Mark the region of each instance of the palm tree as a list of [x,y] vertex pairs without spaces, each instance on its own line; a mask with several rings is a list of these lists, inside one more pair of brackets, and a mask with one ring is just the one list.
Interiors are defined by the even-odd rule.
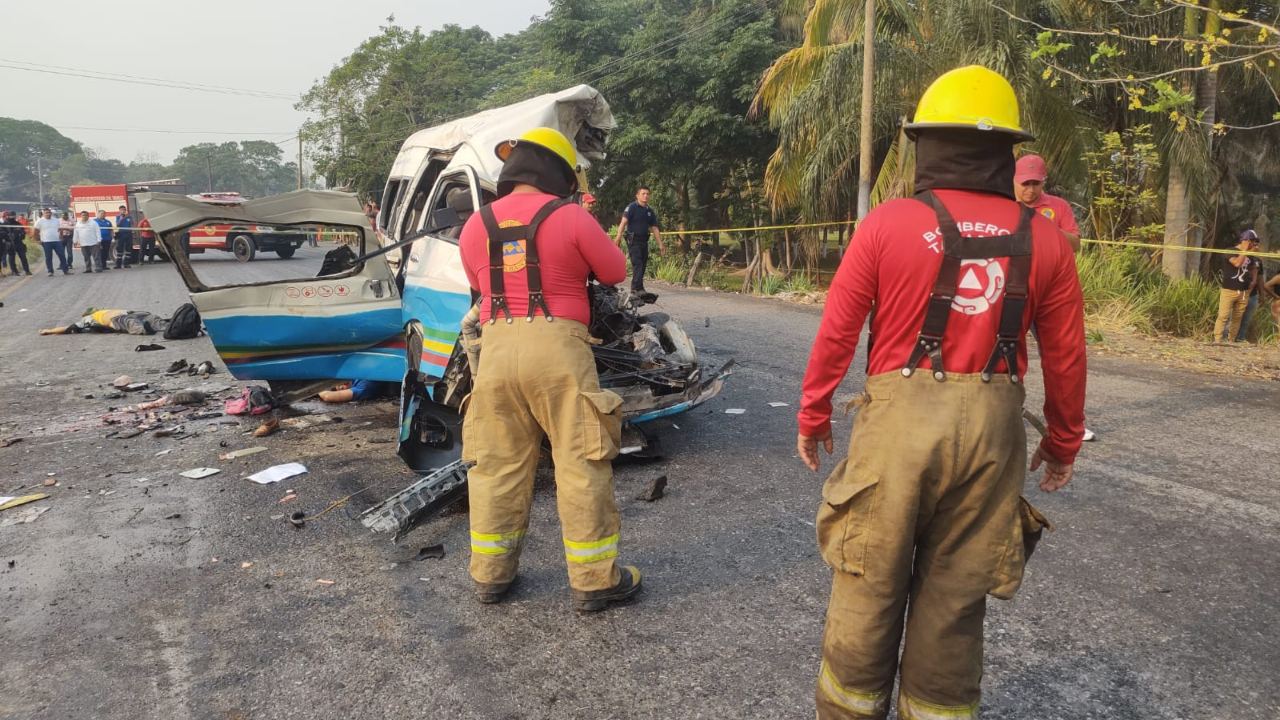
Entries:
[[[1087,140],[1078,127],[1090,124],[1078,100],[1041,77],[1042,67],[1031,57],[1035,49],[1034,31],[1011,20],[988,0],[881,0],[877,25],[874,126],[878,156],[882,161],[873,201],[909,192],[913,163],[909,148],[900,147],[899,126],[913,113],[916,101],[930,82],[945,71],[966,64],[984,64],[1010,79],[1022,100],[1024,124],[1039,137],[1033,149],[1046,156],[1060,182],[1082,183],[1087,172],[1082,159]],[[752,109],[765,114],[779,134],[779,145],[766,170],[766,189],[775,207],[799,209],[804,216],[816,218],[847,214],[854,197],[857,163],[863,2],[859,0],[791,0],[782,6],[796,24],[803,13],[802,44],[782,55],[764,75]],[[1015,0],[1006,5],[1015,13],[1042,11],[1045,2]]]

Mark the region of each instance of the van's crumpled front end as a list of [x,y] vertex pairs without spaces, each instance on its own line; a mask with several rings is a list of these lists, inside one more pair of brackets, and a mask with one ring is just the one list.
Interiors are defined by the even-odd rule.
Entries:
[[[732,360],[714,368],[701,364],[695,346],[677,322],[660,312],[642,314],[638,303],[615,287],[592,285],[592,337],[600,341],[593,349],[601,385],[623,397],[623,455],[644,455],[650,439],[637,426],[648,421],[685,412],[718,395],[733,366]],[[399,454],[410,467],[425,477],[365,512],[361,521],[375,532],[392,532],[398,540],[431,513],[458,498],[464,490],[467,465],[462,459],[461,436],[465,413],[464,401],[471,388],[469,349],[476,350],[470,334],[477,330],[482,334],[484,326],[464,320],[462,333],[442,377],[435,377],[430,365],[421,364],[425,339],[420,329],[410,328],[407,339],[409,369],[402,387]]]

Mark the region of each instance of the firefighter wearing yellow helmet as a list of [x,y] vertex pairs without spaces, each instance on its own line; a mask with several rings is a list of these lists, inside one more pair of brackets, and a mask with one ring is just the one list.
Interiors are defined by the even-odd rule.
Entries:
[[550,441],[563,541],[574,605],[580,611],[596,611],[635,595],[640,588],[640,570],[619,564],[620,520],[614,497],[611,461],[619,452],[622,398],[600,387],[589,334],[588,277],[594,275],[601,283],[612,284],[625,280],[625,259],[597,221],[571,198],[579,186],[576,152],[570,140],[553,128],[535,128],[494,148],[503,165],[497,184],[498,199],[473,214],[464,225],[458,244],[470,285],[481,296],[477,308],[483,336],[463,429],[463,457],[476,463],[469,473],[471,573],[480,603],[496,603],[506,596],[516,578],[520,554],[528,528],[535,471],[544,437]]
[[819,718],[884,719],[889,713],[896,678],[898,717],[907,720],[966,720],[978,717],[986,595],[1010,598],[1021,584],[1025,561],[1047,521],[1021,495],[1026,472],[1023,378],[1027,372],[1026,333],[1033,322],[1038,331],[1048,431],[1033,455],[1031,470],[1046,467],[1039,488],[1050,493],[1068,484],[1083,435],[1085,359],[1082,297],[1070,243],[1050,220],[1019,204],[1012,195],[1015,145],[1031,137],[1021,126],[1015,91],[1003,77],[984,67],[968,66],[943,74],[926,90],[906,131],[916,144],[916,197],[882,203],[859,224],[832,284],[803,384],[796,452],[811,470],[819,469],[819,446],[832,453],[831,399],[847,370],[872,306],[866,385],[857,405],[849,452],[825,481],[816,524],[820,552],[834,571],[816,697]]

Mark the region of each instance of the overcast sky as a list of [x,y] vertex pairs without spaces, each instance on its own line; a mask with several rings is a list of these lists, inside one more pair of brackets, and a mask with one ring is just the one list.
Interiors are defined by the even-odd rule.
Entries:
[[[128,0],[122,3],[91,0],[0,1],[0,84],[0,116],[43,121],[71,138],[125,162],[153,153],[166,164],[186,144],[246,139],[283,140],[295,134],[305,115],[292,109],[295,99],[394,14],[397,24],[431,30],[446,24],[479,25],[495,35],[517,32],[549,8],[549,0],[283,0]],[[122,83],[3,67],[14,64],[35,64],[61,72],[95,71],[289,95],[292,99],[252,97]],[[284,144],[289,159],[297,153],[295,141]]]

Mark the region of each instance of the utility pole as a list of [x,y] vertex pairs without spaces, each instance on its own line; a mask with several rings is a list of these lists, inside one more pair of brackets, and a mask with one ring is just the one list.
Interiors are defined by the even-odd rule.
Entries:
[[302,131],[300,130],[298,137],[297,170],[297,189],[301,190],[304,186],[303,159],[303,142]]
[[206,165],[208,182],[207,191],[211,193],[213,190],[213,180],[211,164],[211,152],[206,150]]
[[43,184],[42,156],[37,153],[35,157],[37,164],[37,172],[39,199],[42,209],[45,203],[45,198]]
[[860,135],[859,175],[857,217],[860,221],[870,210],[871,176],[873,160],[872,138],[873,133],[874,58],[875,0],[865,0],[864,15],[864,35]]

